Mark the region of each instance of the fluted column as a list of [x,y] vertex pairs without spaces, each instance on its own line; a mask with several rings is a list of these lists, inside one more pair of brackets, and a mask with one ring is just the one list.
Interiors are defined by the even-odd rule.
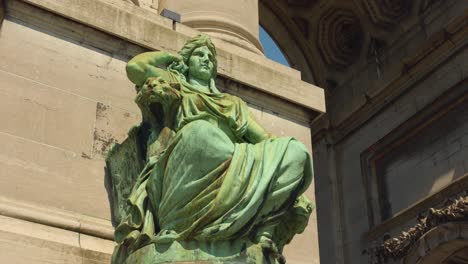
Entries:
[[258,0],[239,0],[235,1],[229,0],[199,0],[195,1],[181,0],[160,0],[159,5],[159,12],[166,8],[181,15],[181,22],[186,25],[205,33],[215,38],[221,39],[251,51],[258,53],[262,53],[262,48],[258,38],[259,32]]

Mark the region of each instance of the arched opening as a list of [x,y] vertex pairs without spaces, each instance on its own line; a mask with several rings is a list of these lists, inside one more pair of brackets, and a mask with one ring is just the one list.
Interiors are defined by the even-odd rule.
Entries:
[[301,71],[302,80],[310,83],[319,85],[315,78],[316,74],[313,70],[309,62],[310,58],[312,57],[306,43],[294,24],[285,14],[279,14],[275,12],[280,12],[280,9],[275,7],[275,1],[259,1],[259,19],[262,26],[269,34],[274,41],[275,41],[289,63],[290,67]]
[[263,47],[264,53],[265,56],[270,59],[286,66],[290,67],[290,63],[289,62],[286,58],[283,52],[279,47],[278,45],[273,39],[268,32],[264,29],[262,25],[259,25],[259,35],[260,41]]
[[403,260],[402,264],[468,264],[468,222],[451,222],[436,227],[432,229],[418,240],[414,242],[414,245]]

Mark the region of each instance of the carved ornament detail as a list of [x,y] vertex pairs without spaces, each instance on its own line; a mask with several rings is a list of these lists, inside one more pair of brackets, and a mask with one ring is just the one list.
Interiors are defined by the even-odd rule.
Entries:
[[398,23],[404,16],[408,14],[410,6],[410,0],[362,0],[364,6],[370,16],[372,22],[378,25],[383,27],[387,27],[392,26]]
[[320,52],[326,64],[342,71],[355,62],[361,52],[364,35],[359,19],[351,10],[340,8],[327,10],[320,19],[318,26],[318,34],[317,39]]
[[374,260],[373,263],[378,264],[385,263],[388,259],[397,260],[406,256],[409,251],[421,237],[433,228],[448,222],[459,222],[468,220],[468,196],[464,195],[454,200],[448,200],[445,206],[439,209],[430,208],[425,215],[420,215],[417,220],[419,222],[414,226],[403,232],[397,237],[384,237],[385,242],[377,247],[370,250]]

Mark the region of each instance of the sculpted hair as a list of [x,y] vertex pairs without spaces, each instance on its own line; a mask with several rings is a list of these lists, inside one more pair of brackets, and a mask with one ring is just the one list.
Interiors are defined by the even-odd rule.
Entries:
[[186,78],[187,78],[189,60],[192,54],[195,49],[200,47],[205,46],[210,50],[213,55],[213,65],[214,65],[213,69],[212,78],[214,79],[217,74],[217,68],[216,49],[210,38],[206,35],[200,34],[195,37],[189,39],[178,53],[178,54],[182,56],[183,60],[182,62],[175,62],[171,63],[168,67],[169,70],[174,70],[178,72]]

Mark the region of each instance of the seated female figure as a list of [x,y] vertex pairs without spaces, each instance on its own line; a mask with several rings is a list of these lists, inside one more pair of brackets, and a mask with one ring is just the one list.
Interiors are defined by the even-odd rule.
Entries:
[[[281,251],[285,243],[289,242],[294,234],[303,230],[312,209],[309,201],[304,197],[299,198],[311,183],[312,173],[310,156],[302,143],[290,137],[276,137],[268,133],[256,122],[245,103],[239,98],[219,91],[215,86],[216,66],[216,49],[208,37],[200,35],[187,42],[177,56],[164,52],[150,52],[141,54],[132,59],[127,66],[128,77],[137,87],[138,94],[136,100],[143,114],[143,126],[147,132],[143,142],[146,167],[140,172],[128,200],[131,208],[116,229],[116,239],[119,244],[114,254],[114,263],[119,263],[139,250],[148,245],[170,245],[175,242],[182,243],[194,243],[200,247],[215,242],[217,246],[228,241],[237,253],[226,257],[241,257],[243,250],[250,246],[259,248],[276,261],[281,261]],[[152,254],[154,258],[164,259],[161,255]],[[216,258],[219,252],[209,252]],[[156,260],[147,263],[160,263]]]

